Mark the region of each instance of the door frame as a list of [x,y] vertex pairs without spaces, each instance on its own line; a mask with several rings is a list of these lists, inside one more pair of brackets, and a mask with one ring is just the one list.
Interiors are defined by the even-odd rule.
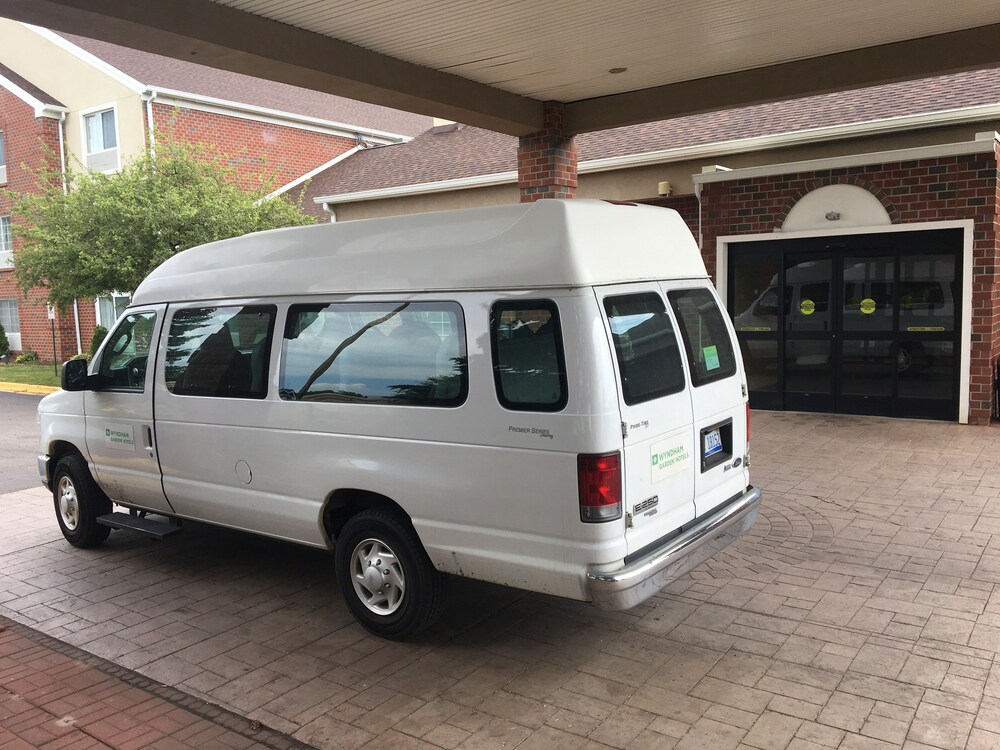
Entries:
[[963,303],[961,313],[959,367],[958,423],[965,424],[969,423],[973,283],[973,252],[975,223],[973,219],[912,223],[886,226],[864,227],[839,226],[833,229],[796,232],[775,232],[756,234],[719,236],[716,240],[716,264],[715,283],[723,304],[728,305],[729,245],[765,241],[796,240],[818,238],[832,238],[845,235],[882,234],[957,229],[962,230],[961,278]]

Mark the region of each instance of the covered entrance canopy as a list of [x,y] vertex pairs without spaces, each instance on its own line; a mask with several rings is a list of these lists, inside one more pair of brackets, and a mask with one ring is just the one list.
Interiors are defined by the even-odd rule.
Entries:
[[[417,0],[359,3],[275,0],[174,0],[166,4],[127,0],[0,0],[0,15],[195,62],[521,136],[557,127],[563,136],[695,113],[1000,64],[1000,5],[979,0],[882,0],[706,0],[696,3],[673,0],[569,0],[448,3]],[[545,102],[559,103],[559,118],[546,118]]]

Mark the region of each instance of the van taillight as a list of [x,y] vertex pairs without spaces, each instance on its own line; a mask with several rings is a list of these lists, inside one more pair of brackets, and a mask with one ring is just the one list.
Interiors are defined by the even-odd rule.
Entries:
[[600,522],[622,518],[622,492],[621,457],[619,452],[599,455],[578,455],[578,472],[580,515],[583,522]]
[[749,402],[746,405],[746,444],[749,448],[751,433],[751,422],[750,420],[751,416]]

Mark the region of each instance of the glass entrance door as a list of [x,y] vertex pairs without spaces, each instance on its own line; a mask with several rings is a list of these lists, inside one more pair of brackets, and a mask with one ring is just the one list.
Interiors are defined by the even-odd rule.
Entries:
[[751,243],[730,248],[730,308],[743,354],[752,406],[756,408],[950,419],[958,417],[958,361],[960,350],[961,231],[939,230]]
[[837,314],[834,258],[825,251],[821,253],[789,253],[785,255],[783,284],[784,312],[783,332],[784,408],[789,410],[830,412],[835,410],[835,373]]

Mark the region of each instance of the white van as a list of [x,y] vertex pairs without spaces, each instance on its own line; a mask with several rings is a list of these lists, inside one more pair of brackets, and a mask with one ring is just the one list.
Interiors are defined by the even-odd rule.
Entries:
[[711,285],[694,239],[674,210],[585,200],[548,200],[535,203],[262,232],[181,252],[150,274],[88,368],[80,360],[63,366],[63,389],[40,404],[42,482],[53,490],[57,520],[69,543],[86,548],[104,542],[111,528],[135,528],[161,537],[177,529],[178,519],[191,519],[335,551],[338,582],[349,607],[365,628],[388,639],[409,637],[431,624],[441,610],[447,573],[624,609],[635,606],[749,529],[758,515],[760,495],[748,476],[749,426],[745,377],[731,325]]

